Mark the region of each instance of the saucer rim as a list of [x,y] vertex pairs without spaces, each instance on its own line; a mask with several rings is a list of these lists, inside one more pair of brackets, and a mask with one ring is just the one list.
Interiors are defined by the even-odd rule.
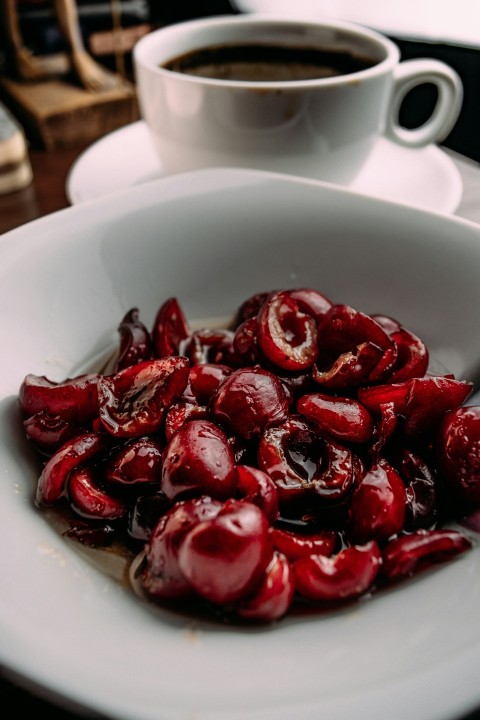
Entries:
[[[147,132],[146,139],[148,143],[148,129],[144,120],[140,119],[119,128],[99,138],[81,152],[72,164],[67,174],[65,185],[65,191],[69,204],[74,206],[123,191],[127,188],[168,177],[157,157],[152,143],[153,160],[150,175],[147,170],[140,176],[135,178],[130,182],[103,192],[85,193],[85,184],[82,180],[81,187],[78,181],[91,159],[108,143],[112,143],[128,134],[134,136],[140,132]],[[447,198],[437,205],[425,202],[418,202],[418,195],[409,202],[403,198],[397,199],[391,194],[378,194],[361,187],[363,171],[368,167],[368,162],[352,182],[345,184],[336,184],[340,187],[345,187],[358,194],[394,202],[447,215],[454,214],[461,202],[464,189],[461,174],[453,159],[440,147],[434,143],[420,149],[402,148],[383,136],[378,139],[373,152],[381,144],[401,152],[405,151],[405,156],[421,153],[436,162],[444,172],[444,179],[448,178],[450,185]],[[445,193],[445,183],[441,184]]]

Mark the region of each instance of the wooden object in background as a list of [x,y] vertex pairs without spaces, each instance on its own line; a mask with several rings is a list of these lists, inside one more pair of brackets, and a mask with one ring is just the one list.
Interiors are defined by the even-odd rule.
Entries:
[[21,123],[30,142],[47,150],[73,147],[77,145],[92,142],[110,132],[139,119],[138,103],[134,86],[126,84],[119,87],[97,93],[85,89],[63,79],[54,79],[37,82],[18,81],[4,77],[0,81],[0,98],[11,110]]

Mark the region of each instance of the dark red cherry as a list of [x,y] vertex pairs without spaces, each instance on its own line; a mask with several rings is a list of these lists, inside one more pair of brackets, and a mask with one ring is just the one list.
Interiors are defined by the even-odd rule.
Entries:
[[480,406],[466,406],[448,412],[443,419],[439,431],[437,445],[437,457],[442,476],[453,495],[469,508],[475,508],[480,506]]
[[119,325],[118,330],[120,337],[120,344],[118,358],[116,363],[115,372],[152,357],[152,343],[149,331],[140,320],[139,316],[139,312],[137,308],[132,308],[124,317]]
[[125,516],[128,511],[128,506],[126,501],[107,492],[101,487],[96,477],[95,469],[90,466],[80,466],[73,469],[68,478],[68,495],[70,504],[73,510],[82,517],[100,520],[116,520]]
[[185,316],[177,298],[172,297],[163,302],[157,312],[152,331],[152,340],[155,357],[160,358],[180,354],[180,345],[188,336],[190,331]]
[[226,378],[213,393],[211,401],[211,408],[214,419],[224,427],[227,432],[247,440],[260,435],[264,428],[279,423],[287,417],[288,411],[288,401],[282,383],[273,373],[258,367],[238,369]]
[[306,418],[321,435],[329,435],[341,441],[357,443],[366,443],[371,439],[374,428],[373,418],[367,409],[355,399],[346,397],[334,397],[319,393],[312,393],[300,397],[297,403],[297,411]]
[[29,374],[24,378],[19,391],[19,403],[21,412],[26,418],[41,412],[47,413],[52,416],[58,416],[65,421],[80,425],[87,423],[98,415],[99,406],[97,385],[100,375],[94,373],[90,373],[67,379],[62,382],[55,382],[48,379],[44,376]]
[[312,601],[340,601],[356,598],[367,592],[373,585],[379,571],[381,559],[379,548],[375,541],[371,541],[362,546],[354,545],[341,550],[337,555],[330,557],[319,555],[304,556],[296,560],[293,565],[293,571],[296,589],[299,594]]
[[367,471],[352,497],[350,509],[350,534],[353,542],[362,544],[371,540],[375,540],[382,543],[402,529],[404,524],[406,508],[406,494],[405,487],[398,473],[384,460],[380,460],[377,464]]
[[278,620],[286,614],[291,605],[295,589],[292,570],[290,564],[285,556],[278,552],[274,552],[272,559],[265,571],[261,583],[252,596],[238,603],[235,608],[237,615],[245,619],[266,622]]
[[64,493],[69,475],[75,468],[88,462],[103,452],[107,446],[106,435],[94,433],[84,433],[68,440],[52,455],[45,465],[39,478],[37,486],[36,499],[37,504],[50,505],[55,503]]
[[223,430],[214,423],[207,420],[192,420],[184,423],[169,441],[164,451],[161,481],[161,489],[170,500],[175,500],[181,496],[192,495],[208,495],[220,499],[224,499],[235,496],[237,488],[233,451]]
[[382,577],[390,582],[401,580],[429,567],[433,564],[446,561],[457,555],[470,549],[472,545],[470,540],[456,530],[422,530],[391,540],[384,548],[382,554]]
[[259,346],[263,354],[271,363],[285,370],[296,371],[303,370],[313,365],[318,353],[316,338],[316,322],[312,316],[300,311],[299,304],[288,291],[271,294],[261,307],[257,316],[257,338]]
[[105,479],[110,483],[128,486],[156,483],[160,486],[160,481],[163,447],[160,441],[152,437],[145,436],[128,442],[113,454],[105,471]]
[[141,586],[148,595],[159,598],[177,598],[191,595],[193,591],[189,582],[179,567],[179,552],[185,537],[190,530],[203,522],[215,517],[223,507],[221,503],[209,497],[201,497],[178,502],[162,516],[151,533],[148,541],[145,546],[145,565],[142,571],[141,580]]
[[98,382],[98,387],[100,406],[100,418],[105,429],[114,436],[127,438],[145,435],[157,432],[163,423],[165,413],[172,403],[180,397],[187,386],[189,370],[189,362],[185,357],[174,356],[155,360],[145,361],[125,369],[111,376],[101,377]]
[[246,465],[238,465],[236,468],[237,482],[237,491],[239,498],[246,500],[255,504],[261,509],[270,523],[272,523],[278,518],[279,512],[279,504],[277,487],[268,474],[257,468]]
[[178,560],[180,569],[197,594],[209,601],[221,605],[231,603],[245,598],[253,592],[261,581],[265,570],[272,558],[273,554],[268,522],[260,509],[254,504],[240,500],[227,500],[220,511],[212,518],[199,523],[186,534],[179,549]]

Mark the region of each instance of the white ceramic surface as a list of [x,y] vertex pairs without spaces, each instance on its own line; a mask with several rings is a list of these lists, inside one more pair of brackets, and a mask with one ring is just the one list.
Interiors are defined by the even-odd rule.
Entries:
[[[234,166],[285,172],[343,184],[352,181],[365,163],[377,139],[382,135],[406,147],[423,147],[445,139],[457,121],[463,101],[462,82],[457,72],[443,62],[426,57],[401,62],[399,48],[386,36],[362,26],[330,19],[300,19],[251,14],[203,18],[164,26],[147,34],[136,43],[132,53],[140,111],[151,133],[154,146],[168,174],[211,167]],[[253,82],[226,77],[214,78],[174,71],[164,67],[167,62],[196,50],[218,45],[245,44],[315,47],[332,52],[341,51],[370,61],[369,66],[354,72],[302,80]],[[419,127],[407,129],[399,124],[399,112],[404,98],[415,86],[434,84],[438,92],[433,112]]]
[[[377,143],[369,160],[357,178],[348,186],[351,190],[387,200],[393,200],[425,209],[446,213],[454,213],[462,197],[462,180],[457,166],[441,149],[434,145],[421,149],[405,149],[383,138]],[[67,196],[73,205],[104,196],[123,189],[164,177],[164,170],[158,159],[145,123],[138,121],[116,131],[97,141],[84,151],[74,163],[69,172],[66,185]]]
[[4,347],[0,377],[0,546],[0,663],[43,688],[118,720],[352,720],[406,720],[451,720],[480,702],[478,671],[480,660],[480,545],[457,560],[396,589],[342,610],[301,617],[288,617],[272,627],[242,629],[196,620],[142,604],[128,589],[103,576],[58,535],[32,505],[33,486],[39,470],[26,448],[16,409],[16,395],[25,373],[45,374],[53,380],[63,379],[117,340],[117,324],[127,310],[136,305],[148,326],[161,300],[176,294],[190,319],[230,314],[250,293],[272,287],[315,286],[337,302],[347,302],[362,310],[392,314],[425,338],[433,355],[460,377],[472,378],[479,361],[478,310],[480,303],[480,228],[473,223],[361,196],[343,189],[289,177],[229,169],[204,171],[168,178],[65,210],[26,225],[0,237],[0,294]]

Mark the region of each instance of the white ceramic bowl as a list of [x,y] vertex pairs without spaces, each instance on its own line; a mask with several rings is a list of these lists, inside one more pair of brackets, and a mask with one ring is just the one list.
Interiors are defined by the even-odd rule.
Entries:
[[273,627],[241,629],[200,621],[142,604],[126,587],[108,578],[76,552],[32,506],[33,487],[38,471],[32,455],[26,452],[15,399],[23,376],[31,371],[61,381],[117,341],[117,322],[134,305],[148,325],[161,301],[175,294],[191,319],[230,314],[250,293],[274,287],[314,286],[334,300],[368,311],[391,314],[425,338],[434,356],[461,378],[474,378],[480,354],[478,311],[480,304],[480,228],[469,223],[368,198],[314,182],[256,172],[225,169],[205,171],[169,178],[51,215],[0,237],[0,301],[4,346],[0,379],[0,506],[3,512],[0,527],[0,664],[50,692],[119,720],[318,720],[384,720],[386,711],[390,720],[448,720],[480,703],[477,669],[480,662],[480,547],[431,573],[347,609],[301,618],[288,616]]

